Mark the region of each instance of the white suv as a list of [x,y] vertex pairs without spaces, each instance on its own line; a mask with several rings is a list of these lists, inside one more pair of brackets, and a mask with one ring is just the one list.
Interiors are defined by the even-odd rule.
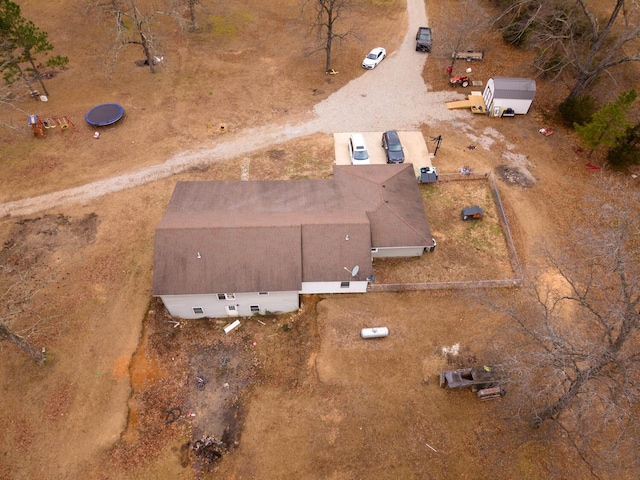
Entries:
[[352,134],[349,138],[349,151],[352,165],[366,165],[370,164],[370,160],[369,155],[363,134]]

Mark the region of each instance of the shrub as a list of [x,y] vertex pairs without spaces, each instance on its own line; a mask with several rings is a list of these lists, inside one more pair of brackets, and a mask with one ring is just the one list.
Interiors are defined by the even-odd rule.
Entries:
[[526,44],[526,40],[531,32],[531,28],[522,29],[521,26],[515,23],[512,23],[503,29],[502,34],[503,40],[508,43],[515,46],[522,47]]
[[562,118],[567,124],[571,126],[575,123],[579,125],[584,125],[590,122],[592,117],[596,110],[595,102],[593,98],[587,95],[579,97],[567,99],[559,105],[559,112]]
[[617,145],[609,150],[607,154],[607,160],[609,165],[615,169],[620,169],[627,166],[636,165],[640,165],[640,124],[637,124],[628,128],[625,135],[619,141]]
[[536,63],[542,71],[542,75],[546,78],[552,78],[559,73],[564,66],[565,62],[565,58],[559,53],[556,53],[550,56],[543,56],[536,60]]

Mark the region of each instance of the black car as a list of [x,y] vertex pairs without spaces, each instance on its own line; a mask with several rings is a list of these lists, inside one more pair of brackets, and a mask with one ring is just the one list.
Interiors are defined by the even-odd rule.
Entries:
[[416,36],[416,51],[427,52],[431,52],[432,46],[432,33],[430,27],[419,27]]
[[387,163],[393,163],[398,164],[404,162],[404,154],[402,145],[397,132],[395,130],[391,130],[383,133],[382,138],[382,147],[386,150]]

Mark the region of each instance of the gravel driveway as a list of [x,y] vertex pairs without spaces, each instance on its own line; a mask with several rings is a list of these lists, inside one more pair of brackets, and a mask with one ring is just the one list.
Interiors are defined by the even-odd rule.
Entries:
[[151,182],[183,171],[194,166],[218,162],[230,157],[237,157],[268,146],[319,132],[329,133],[352,131],[381,131],[391,128],[399,130],[415,130],[422,124],[434,124],[438,122],[454,122],[465,114],[447,109],[444,102],[458,97],[455,92],[429,92],[421,77],[427,55],[415,51],[415,33],[420,25],[428,25],[423,0],[407,0],[408,29],[401,47],[390,55],[374,70],[367,71],[314,107],[312,120],[302,124],[272,125],[242,131],[232,138],[213,147],[194,151],[187,151],[173,156],[163,163],[133,172],[90,183],[83,186],[17,201],[0,204],[0,217],[27,215],[65,204],[85,202],[105,195]]

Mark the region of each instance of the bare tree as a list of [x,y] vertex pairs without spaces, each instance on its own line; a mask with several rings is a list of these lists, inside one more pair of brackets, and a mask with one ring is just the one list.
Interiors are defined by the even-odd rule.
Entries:
[[512,378],[511,399],[534,428],[550,423],[561,429],[563,435],[595,472],[613,465],[638,469],[639,462],[637,445],[640,440],[638,417],[640,401],[640,222],[637,209],[640,195],[630,187],[611,183],[593,206],[603,215],[598,222],[595,215],[589,215],[591,226],[574,230],[576,234],[562,240],[568,251],[557,255],[546,249],[546,262],[526,288],[523,301],[508,304],[493,300],[487,301],[496,309],[507,314],[520,334],[510,333],[509,342],[512,355],[503,357]]
[[343,13],[351,9],[351,0],[304,0],[302,7],[303,16],[308,11],[313,11],[312,16],[311,29],[316,33],[318,42],[316,46],[310,49],[309,54],[324,50],[326,55],[325,58],[325,72],[332,72],[332,49],[334,40],[338,39],[340,41],[351,35],[356,33],[350,29],[345,32],[339,32],[338,27],[340,21],[343,17]]
[[[567,98],[578,98],[602,74],[617,66],[630,62],[640,61],[640,4],[635,0],[616,0],[604,8],[599,2],[594,3],[583,0],[518,0],[511,3],[506,12],[501,16],[502,20],[507,19],[505,28],[509,31],[509,38],[516,43],[525,42],[540,51],[537,66],[541,72],[551,73],[557,77],[564,72],[570,70],[574,74],[573,86]],[[592,9],[596,4],[599,11],[605,10],[609,13],[602,18]]]
[[478,42],[478,38],[488,31],[490,27],[489,15],[484,11],[478,0],[449,0],[444,4],[444,8],[447,14],[443,16],[439,30],[448,33],[439,39],[439,43],[444,46],[446,53],[451,56],[451,63],[452,69],[455,64],[457,54],[472,48],[479,48]]
[[178,23],[180,27],[184,27],[184,20],[179,11],[178,4],[173,0],[167,0],[161,8],[150,2],[142,0],[109,0],[105,2],[99,1],[90,5],[86,12],[96,14],[99,19],[111,18],[113,22],[112,31],[112,45],[110,51],[112,69],[122,48],[131,44],[140,46],[144,56],[144,64],[149,66],[151,73],[155,73],[157,64],[161,61],[161,55],[158,48],[159,38],[153,27],[160,16],[170,17]]
[[185,0],[188,8],[189,16],[191,25],[190,28],[191,31],[195,31],[199,29],[199,24],[197,18],[196,11],[195,7],[201,3],[200,0]]
[[[17,268],[6,265],[0,265],[0,287],[2,292],[0,296],[0,341],[5,340],[18,347],[41,366],[46,360],[44,349],[40,350],[32,345],[29,339],[43,319],[33,312],[31,308],[33,299],[47,282],[36,280],[31,270],[23,271]],[[29,326],[19,331],[14,330],[13,326],[19,321],[26,322]]]

